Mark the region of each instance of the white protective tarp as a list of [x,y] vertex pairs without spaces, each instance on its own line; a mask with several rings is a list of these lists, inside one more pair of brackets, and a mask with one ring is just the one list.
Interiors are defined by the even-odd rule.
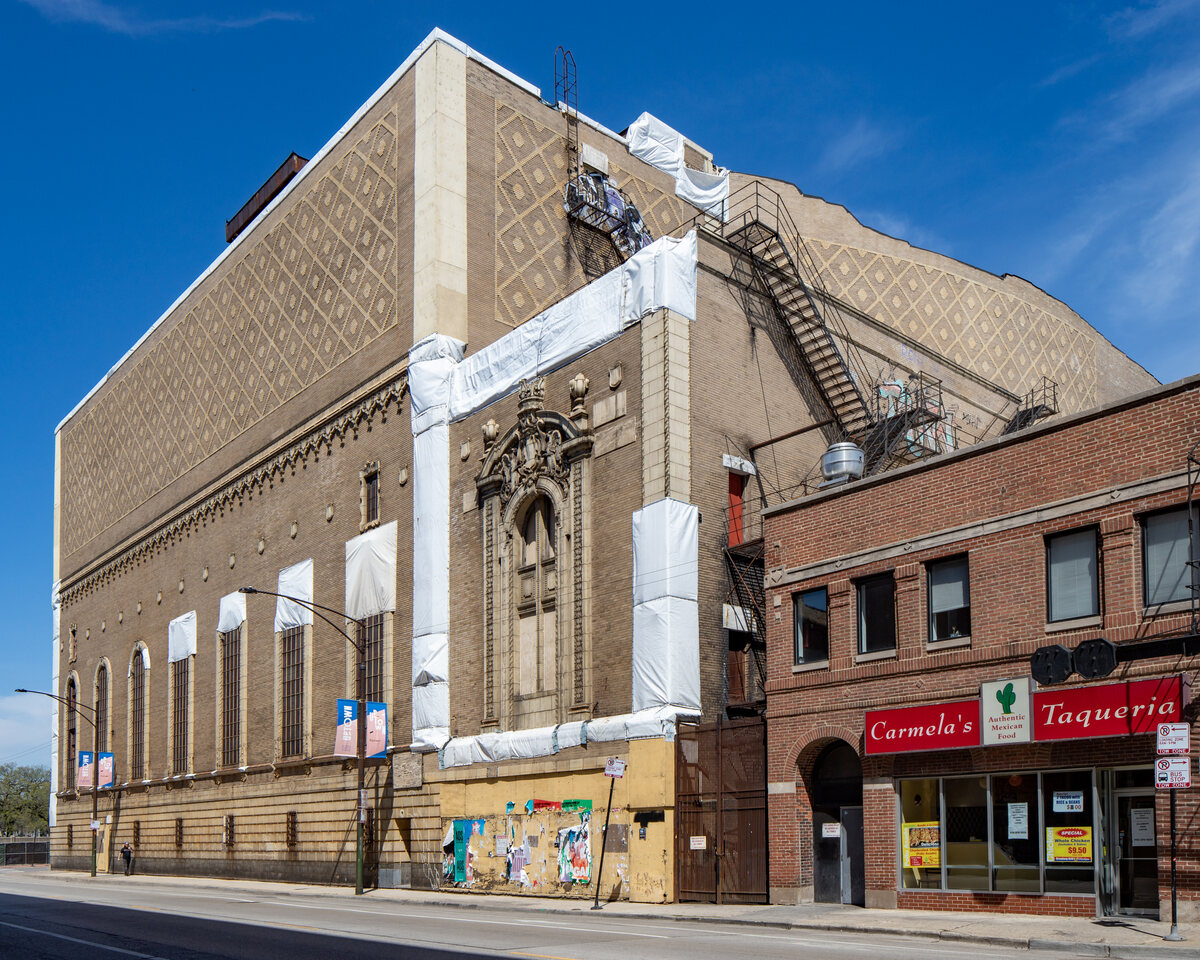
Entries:
[[725,205],[729,192],[729,178],[727,172],[712,174],[687,168],[684,157],[685,139],[680,133],[645,111],[627,130],[628,149],[632,155],[669,174],[675,179],[677,196],[715,216],[725,217]]
[[345,542],[345,610],[351,619],[357,620],[395,610],[396,592],[397,522],[393,521],[368,531]]
[[217,628],[218,634],[231,632],[238,629],[246,620],[246,595],[240,592],[235,592],[221,597],[219,604],[219,614]]
[[698,550],[699,513],[696,506],[665,497],[634,513],[632,521],[633,547],[633,589],[634,611],[632,663],[632,704],[635,710],[669,707],[699,711]]
[[[691,321],[696,317],[697,237],[693,230],[681,238],[662,238],[637,253],[631,259],[463,361],[464,343],[442,335],[429,335],[410,349],[408,374],[413,442],[413,531],[412,750],[437,750],[449,741],[450,716],[448,683],[450,471],[449,422],[466,417],[516,389],[521,381],[550,372],[612,339],[651,312],[666,308]],[[504,734],[493,748],[514,757],[553,746],[544,740],[512,740],[513,734]],[[467,746],[468,755],[483,747]]]
[[281,570],[278,576],[277,593],[296,598],[305,603],[298,603],[280,596],[277,601],[274,625],[274,632],[278,633],[294,627],[313,625],[313,612],[306,604],[313,603],[313,560],[310,558]]
[[[143,668],[148,671],[151,665],[150,660],[149,650],[147,646],[143,645],[138,648],[137,653],[141,657]],[[127,676],[132,678],[132,669],[134,660],[131,656]]]
[[196,611],[193,610],[174,619],[168,624],[168,663],[174,663],[196,654],[197,645],[196,634]]
[[409,385],[413,440],[413,631],[411,659],[413,684],[412,701],[412,749],[427,751],[439,748],[449,738],[448,641],[449,619],[449,399],[451,375],[463,356],[464,344],[447,336],[433,335],[414,345],[409,354]]
[[[449,396],[450,420],[460,420],[514,390],[520,382],[556,369],[620,335],[622,331],[651,312],[664,308],[695,321],[697,240],[694,230],[680,238],[661,238],[634,255],[629,260],[462,361],[453,368]],[[413,394],[414,434],[419,413],[410,371],[410,390]]]
[[677,714],[690,712],[669,708],[656,708],[619,716],[570,723],[530,730],[483,734],[449,740],[439,754],[440,767],[447,768],[468,765],[474,763],[492,763],[515,759],[527,759],[554,754],[561,750],[594,742],[623,741],[654,738],[674,739]]

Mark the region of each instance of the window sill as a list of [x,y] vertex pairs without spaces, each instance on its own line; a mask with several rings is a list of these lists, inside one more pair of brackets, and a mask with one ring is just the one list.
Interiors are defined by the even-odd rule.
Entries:
[[1103,620],[1102,616],[1096,615],[1082,618],[1046,623],[1044,629],[1046,633],[1054,633],[1072,630],[1102,626]]
[[926,646],[927,652],[935,652],[966,647],[971,645],[971,636],[965,636],[963,637],[958,637],[927,641]]
[[792,670],[793,674],[815,671],[816,670],[829,668],[829,659],[801,663],[793,665]]
[[1186,599],[1144,606],[1143,611],[1143,617],[1147,618],[1171,614],[1186,612],[1190,612],[1191,608],[1191,601]]
[[854,664],[859,664],[879,661],[887,659],[893,659],[897,657],[897,653],[896,649],[885,650],[868,653],[855,654]]

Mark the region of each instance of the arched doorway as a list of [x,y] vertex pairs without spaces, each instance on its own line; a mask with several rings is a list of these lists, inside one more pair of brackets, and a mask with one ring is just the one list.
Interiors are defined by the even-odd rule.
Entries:
[[861,761],[855,749],[845,741],[835,740],[824,747],[814,763],[808,791],[812,803],[814,838],[814,899],[818,902],[865,905],[865,881]]

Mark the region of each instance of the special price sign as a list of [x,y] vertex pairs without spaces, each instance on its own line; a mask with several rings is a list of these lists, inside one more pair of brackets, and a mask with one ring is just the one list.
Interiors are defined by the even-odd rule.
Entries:
[[1155,767],[1155,788],[1160,789],[1185,789],[1191,787],[1191,757],[1161,757],[1156,760]]

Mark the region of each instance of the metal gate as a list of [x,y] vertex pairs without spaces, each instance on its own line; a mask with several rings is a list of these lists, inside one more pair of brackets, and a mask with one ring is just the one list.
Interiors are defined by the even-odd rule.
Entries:
[[761,716],[701,725],[680,725],[676,738],[676,884],[679,900],[725,903],[768,903],[768,865],[766,783],[766,725]]

